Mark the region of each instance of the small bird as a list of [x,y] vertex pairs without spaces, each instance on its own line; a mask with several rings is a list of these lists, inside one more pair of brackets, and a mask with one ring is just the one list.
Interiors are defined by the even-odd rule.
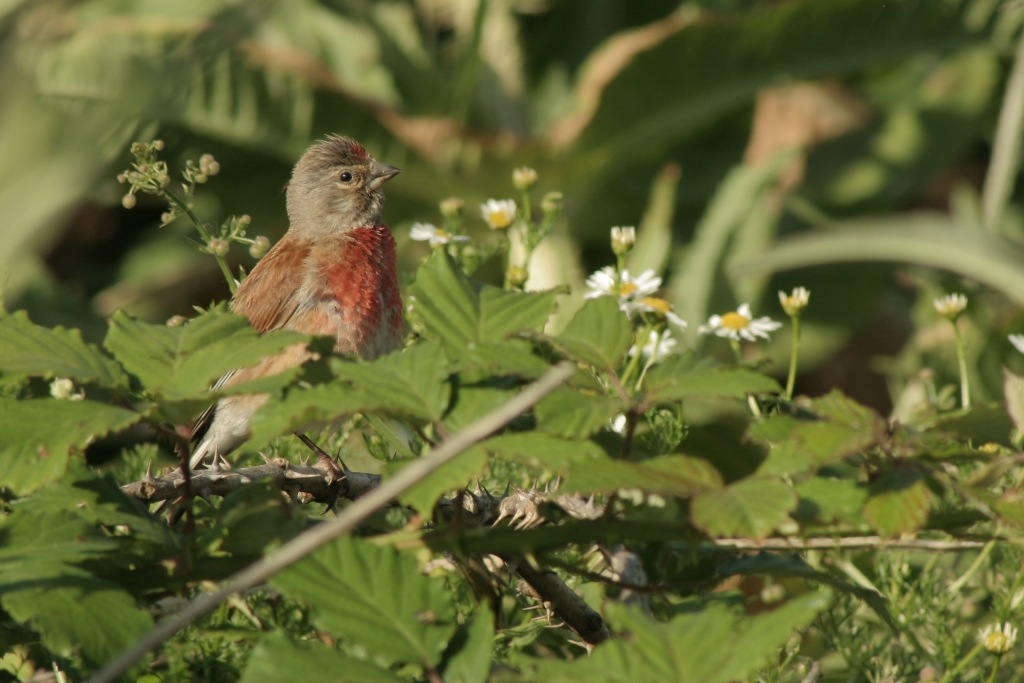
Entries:
[[[400,171],[396,168],[376,161],[361,144],[347,137],[332,135],[310,147],[295,165],[287,190],[288,231],[240,284],[230,305],[233,311],[245,316],[260,334],[284,328],[306,334],[335,336],[337,353],[357,355],[369,361],[401,347],[404,329],[403,308],[398,285],[395,242],[388,227],[382,223],[383,185]],[[226,396],[198,421],[192,437],[202,439],[189,461],[193,469],[210,457],[226,455],[250,437],[250,418],[270,397],[266,394]],[[218,388],[277,374],[312,357],[305,344],[296,344],[273,356],[265,357],[258,365],[228,373],[217,384]]]

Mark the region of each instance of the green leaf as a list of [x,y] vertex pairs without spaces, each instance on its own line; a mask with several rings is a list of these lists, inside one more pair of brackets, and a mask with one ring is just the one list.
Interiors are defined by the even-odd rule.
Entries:
[[341,361],[334,363],[332,368],[339,379],[350,381],[370,405],[376,405],[395,413],[431,421],[439,421],[448,405],[451,387],[446,381],[448,374],[447,360],[440,342],[429,341],[384,356],[370,363],[362,363]]
[[9,516],[0,523],[0,573],[25,563],[42,562],[54,563],[65,562],[78,562],[100,556],[115,549],[116,543],[99,532],[95,525],[91,524],[80,516],[70,512],[54,511],[43,514],[31,509],[21,509],[19,505]]
[[239,683],[294,683],[299,680],[305,683],[400,683],[406,680],[369,662],[344,655],[336,650],[316,642],[295,643],[280,634],[272,634],[263,639],[253,650]]
[[633,339],[632,327],[628,319],[619,309],[614,297],[599,297],[587,301],[561,334],[554,341],[564,351],[575,358],[605,370],[612,370],[617,367],[625,355]]
[[19,495],[25,495],[58,478],[64,473],[71,453],[83,449],[96,438],[121,430],[139,421],[141,414],[117,407],[89,401],[69,401],[46,399],[20,401],[0,396],[0,484]]
[[98,579],[82,569],[47,561],[25,563],[14,569],[0,573],[0,605],[19,623],[29,623],[41,633],[44,643],[50,650],[66,656],[79,648],[85,660],[93,666],[105,663],[133,643],[152,627],[152,620],[148,613],[137,608],[134,598],[114,584]]
[[513,375],[529,379],[540,378],[551,366],[532,352],[529,343],[521,340],[510,340],[499,344],[481,343],[463,349],[452,363],[452,371],[457,372],[483,372],[495,375]]
[[[310,388],[294,387],[289,390],[283,399],[272,398],[258,410],[251,422],[252,436],[244,448],[251,449],[260,448],[272,438],[295,431],[308,424],[333,421],[343,416],[364,410],[377,409],[381,405],[350,385],[336,383],[316,385]],[[378,394],[377,401],[384,400]]]
[[287,595],[304,600],[313,606],[313,620],[322,627],[350,639],[382,657],[432,666],[438,662],[448,640],[454,631],[454,611],[445,582],[420,575],[416,561],[391,548],[380,548],[355,538],[342,538],[324,547],[270,579],[272,584]]
[[644,386],[650,402],[667,402],[696,397],[716,397],[745,398],[748,394],[777,393],[783,390],[774,379],[755,371],[744,368],[717,368],[695,367],[692,355],[673,355],[649,371]]
[[437,338],[459,350],[481,343],[499,343],[517,332],[539,331],[557,306],[557,292],[515,293],[484,285],[478,291],[443,250],[436,250],[425,265],[420,268],[416,282],[411,288],[411,302],[414,313],[423,322],[428,337]]
[[459,647],[448,662],[444,672],[444,683],[486,683],[491,669],[494,638],[493,614],[486,604],[481,604],[475,613],[471,622],[466,629],[461,643],[457,642],[459,634],[453,640],[452,646]]
[[565,473],[572,463],[608,459],[603,450],[595,442],[564,439],[539,432],[506,433],[489,439],[481,444],[483,448],[499,458],[531,467],[543,468],[549,471]]
[[[487,452],[476,444],[435,470],[400,496],[400,501],[418,510],[424,517],[429,517],[438,499],[444,494],[455,489],[466,488],[471,480],[482,473],[488,462]],[[399,468],[388,467],[389,472]]]
[[1011,419],[1015,428],[1018,433],[1024,433],[1024,379],[1003,367],[1003,391],[1007,412]]
[[74,329],[68,330],[60,326],[50,329],[33,324],[24,310],[0,317],[0,373],[4,374],[69,378],[81,383],[91,382],[106,387],[124,387],[127,383],[127,376],[115,362],[100,352],[98,348],[83,341],[80,330]]
[[713,537],[732,536],[763,538],[771,534],[777,526],[788,518],[788,513],[796,508],[797,496],[791,487],[777,480],[759,477],[749,477],[721,489],[705,491],[691,500],[691,516],[694,524]]
[[[250,326],[244,317],[226,312],[223,308],[215,308],[178,327],[141,323],[120,310],[113,315],[104,344],[127,369],[140,380],[146,389],[169,399],[178,400],[209,397],[211,386],[227,372],[256,365],[265,356],[276,354],[288,346],[309,340],[307,336],[281,329],[261,336]],[[218,393],[248,393],[258,390],[250,383],[233,386]],[[259,391],[269,391],[275,383],[260,382]],[[286,373],[276,385],[283,385],[289,377]]]
[[535,409],[539,430],[558,436],[570,438],[584,438],[608,425],[609,421],[621,410],[618,400],[606,397],[584,394],[566,387],[559,387],[538,403]]
[[481,417],[498,408],[514,396],[517,392],[512,389],[502,389],[484,386],[459,386],[457,390],[454,405],[444,418],[444,424],[449,433],[456,433]]
[[231,492],[225,498],[218,512],[217,524],[213,528],[217,534],[224,536],[219,548],[236,556],[260,555],[268,544],[286,542],[302,531],[306,525],[306,516],[301,507],[291,504],[283,499],[279,488],[270,481],[253,483]]
[[796,490],[801,498],[800,512],[826,522],[837,521],[855,524],[859,523],[861,511],[869,493],[865,487],[850,479],[834,479],[823,477],[814,477],[797,485]]
[[825,591],[802,595],[773,610],[754,617],[747,617],[720,604],[712,604],[699,612],[679,614],[667,623],[660,622],[634,608],[611,604],[606,607],[610,624],[618,631],[624,631],[629,637],[611,639],[596,647],[591,656],[571,662],[547,661],[540,662],[532,680],[553,683],[584,681],[602,683],[724,683],[745,679],[772,660],[794,631],[805,627],[831,603],[831,594]]
[[687,497],[709,490],[720,489],[723,485],[721,474],[706,460],[680,455],[672,455],[650,459],[637,463],[619,460],[579,461],[570,465],[567,481],[562,487],[562,491],[587,493],[612,492],[627,488],[637,488],[649,493]]
[[669,163],[664,166],[655,178],[652,184],[646,208],[637,230],[637,240],[633,248],[626,256],[625,264],[630,273],[637,275],[649,269],[654,271],[656,275],[662,275],[670,257],[672,242],[672,223],[676,199],[676,188],[679,182],[681,170],[677,164]]
[[1024,247],[985,232],[959,229],[946,215],[921,213],[850,221],[833,225],[829,231],[797,236],[780,241],[778,245],[747,260],[736,262],[731,270],[738,274],[760,274],[835,263],[871,261],[907,263],[945,270],[972,279],[1004,293],[1017,304],[1024,304],[1024,273],[1019,266],[1024,260]]
[[901,467],[887,471],[870,486],[870,495],[863,509],[864,518],[883,536],[893,536],[922,528],[927,521],[931,500],[931,493],[917,470],[910,467]]

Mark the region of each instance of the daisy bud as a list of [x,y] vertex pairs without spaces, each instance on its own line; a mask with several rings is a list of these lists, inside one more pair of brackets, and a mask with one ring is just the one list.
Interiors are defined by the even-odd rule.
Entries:
[[541,209],[545,214],[549,215],[557,213],[561,210],[563,202],[563,194],[560,192],[548,192],[542,199],[540,205]]
[[937,312],[941,315],[951,320],[955,320],[965,309],[968,302],[967,297],[963,294],[950,294],[932,301]]
[[790,296],[781,291],[778,292],[780,302],[786,314],[792,317],[799,315],[809,302],[809,291],[803,287],[796,287]]
[[1001,625],[997,623],[989,625],[979,631],[978,638],[984,648],[991,653],[996,654],[1004,654],[1013,648],[1017,635],[1017,629],[1011,626],[1009,621]]
[[125,195],[122,199],[122,203],[123,207],[127,209],[132,209],[135,205],[136,207],[137,199],[134,194],[130,193]]
[[507,274],[507,278],[510,284],[516,287],[522,287],[528,279],[529,275],[527,269],[520,267],[513,267],[508,270]]
[[153,142],[152,145],[155,150],[160,151],[164,149],[164,143],[163,141],[158,139]]
[[464,208],[464,201],[460,198],[456,197],[453,197],[440,201],[440,213],[447,218],[453,218],[461,214]]
[[207,245],[208,251],[212,254],[223,257],[228,253],[230,245],[224,240],[217,238],[212,238]]
[[515,188],[523,191],[527,190],[537,182],[538,178],[538,174],[534,169],[526,167],[521,167],[514,170],[512,176],[513,184]]
[[202,184],[208,181],[208,175],[205,173],[200,173],[195,176],[195,183]]
[[207,165],[206,174],[210,176],[214,176],[219,173],[220,167],[219,162],[214,161]]
[[200,166],[207,166],[212,163],[216,159],[210,154],[204,154],[200,157],[199,162]]
[[58,400],[64,400],[75,401],[84,399],[84,392],[74,393],[74,383],[71,379],[65,378],[56,378],[51,382],[50,389],[50,393],[52,397]]
[[186,318],[180,315],[174,315],[165,322],[168,327],[179,327],[184,325],[186,321]]
[[261,258],[266,254],[270,247],[269,239],[264,236],[259,236],[255,238],[253,243],[250,247],[249,252],[251,256],[257,259]]
[[636,235],[635,228],[631,226],[629,227],[615,227],[611,228],[611,246],[613,253],[619,256],[625,255],[631,251],[636,241]]

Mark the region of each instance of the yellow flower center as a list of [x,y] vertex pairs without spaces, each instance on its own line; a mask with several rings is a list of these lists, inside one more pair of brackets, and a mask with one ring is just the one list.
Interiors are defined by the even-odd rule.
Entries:
[[671,311],[671,304],[663,299],[652,297],[648,297],[643,300],[643,303],[653,309],[660,314],[665,315]]
[[438,238],[447,239],[451,236],[444,229],[438,228],[436,231],[436,237]]
[[503,210],[498,210],[490,212],[488,221],[492,228],[501,229],[508,227],[511,223],[511,218],[507,212]]
[[721,326],[736,331],[746,329],[750,323],[750,319],[736,312],[729,312],[721,317]]
[[1012,645],[1008,636],[1001,632],[997,631],[984,637],[983,647],[990,652],[997,653],[1004,653],[1008,651]]
[[636,291],[639,287],[634,283],[630,282],[626,282],[619,285],[618,289],[619,295],[624,297],[628,296]]

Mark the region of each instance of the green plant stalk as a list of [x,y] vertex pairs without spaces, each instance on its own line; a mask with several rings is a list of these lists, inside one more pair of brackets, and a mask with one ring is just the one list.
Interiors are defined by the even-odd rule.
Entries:
[[[950,594],[954,594],[962,588],[978,570],[991,553],[995,546],[996,541],[991,539],[983,548],[976,559],[968,568],[963,575],[953,582],[947,589]],[[997,526],[996,535],[1000,532]]]
[[634,373],[637,369],[642,356],[642,348],[645,342],[649,337],[652,330],[651,325],[645,325],[642,329],[641,334],[635,338],[635,342],[638,352],[632,356],[621,377],[621,382],[623,386],[628,386]]
[[[206,230],[202,223],[187,204],[171,192],[164,190],[160,193],[166,200],[172,203],[180,209],[193,223],[202,238],[208,244],[212,238]],[[233,296],[237,289],[237,285],[235,280],[231,273],[227,263],[223,257],[216,254],[212,254],[215,258],[228,284],[231,293]]]
[[792,342],[790,364],[785,393],[787,399],[792,400],[798,364],[798,354],[800,339],[800,318],[799,313],[791,316],[793,325],[792,334]]
[[979,643],[966,654],[954,667],[947,671],[939,683],[951,683],[962,670],[967,667],[980,652],[983,648],[983,644]]
[[961,400],[963,408],[970,408],[971,406],[969,379],[967,368],[965,349],[965,345],[957,325],[956,318],[950,321],[954,330],[961,385]]
[[[655,344],[651,356],[645,364],[635,385],[635,390],[638,391],[641,389],[643,381],[647,372],[657,360],[661,341],[664,334],[664,330],[656,332]],[[640,355],[642,355],[642,347],[640,347]]]
[[1022,34],[1007,83],[992,149],[992,154],[983,189],[982,200],[982,214],[984,230],[990,234],[998,234],[1005,208],[1012,194],[1013,186],[1019,169],[1022,126],[1024,119],[1024,34]]
[[[740,364],[743,362],[743,357],[741,344],[739,340],[733,339],[730,338],[729,342],[734,354],[737,363]],[[757,418],[762,417],[762,412],[754,396],[748,394],[747,399],[748,405],[750,408],[752,415]]]
[[999,668],[1002,656],[1001,652],[1000,654],[996,654],[991,671],[988,679],[988,683],[995,683]]

